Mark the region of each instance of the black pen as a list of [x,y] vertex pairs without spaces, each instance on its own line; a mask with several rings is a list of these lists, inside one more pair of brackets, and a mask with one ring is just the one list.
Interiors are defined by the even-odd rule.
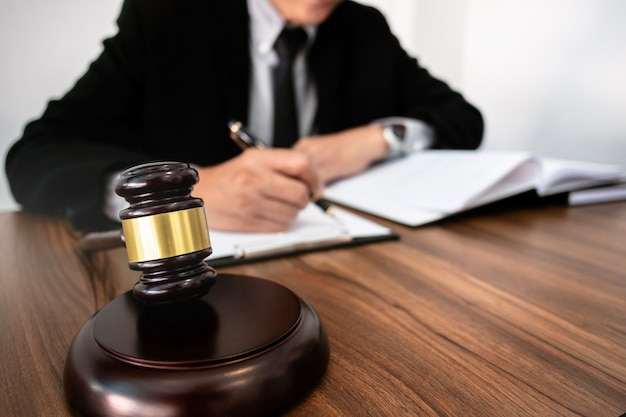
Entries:
[[254,148],[263,149],[267,147],[264,142],[259,139],[255,137],[251,134],[245,129],[240,121],[231,120],[228,124],[229,129],[230,133],[230,138],[243,150],[250,148]]
[[[264,142],[257,138],[249,132],[247,130],[240,121],[231,120],[228,124],[231,139],[243,150],[250,148],[255,148],[262,149],[267,148]],[[321,199],[313,200],[312,198],[312,202],[323,210],[326,214],[334,217],[332,210],[333,206]]]

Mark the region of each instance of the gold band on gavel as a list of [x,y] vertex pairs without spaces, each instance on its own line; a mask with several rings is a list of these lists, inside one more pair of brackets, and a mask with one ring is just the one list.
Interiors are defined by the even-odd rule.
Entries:
[[188,209],[123,220],[122,225],[129,262],[141,262],[172,257],[210,248],[210,240],[204,211],[202,207]]

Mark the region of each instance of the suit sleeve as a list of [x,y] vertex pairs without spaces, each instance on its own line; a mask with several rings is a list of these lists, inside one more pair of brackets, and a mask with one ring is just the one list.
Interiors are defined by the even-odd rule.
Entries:
[[140,124],[146,49],[143,38],[141,17],[137,10],[137,2],[128,0],[124,4],[118,20],[119,33],[112,38],[104,41],[104,50],[69,92],[62,99],[50,101],[43,115],[38,119],[27,124],[22,137],[10,148],[6,161],[6,172],[12,192],[17,202],[26,210],[58,216],[66,216],[77,229],[101,229],[110,227],[110,223],[103,214],[103,200],[106,174],[149,159],[143,139]]
[[478,109],[467,101],[460,92],[451,89],[447,83],[431,74],[428,70],[420,65],[416,58],[409,56],[392,33],[383,16],[379,13],[375,13],[373,18],[379,21],[371,25],[378,28],[379,39],[376,45],[385,45],[381,50],[381,55],[386,54],[385,64],[390,66],[389,71],[394,74],[389,89],[394,92],[394,100],[398,103],[395,115],[414,118],[424,121],[434,128],[436,138],[433,148],[466,149],[476,149],[481,143],[484,128],[482,115]]
[[481,143],[483,132],[483,119],[479,110],[443,81],[434,76],[413,57],[408,55],[390,29],[383,15],[375,8],[347,1],[338,7],[335,14],[320,30],[318,36],[321,51],[322,41],[325,49],[341,48],[337,55],[321,54],[313,57],[322,63],[336,57],[333,63],[338,69],[337,96],[341,102],[336,107],[345,120],[341,128],[367,123],[382,118],[398,116],[422,120],[434,128],[436,137],[435,148],[475,149]]
[[438,149],[477,149],[481,143],[484,131],[484,123],[480,111],[466,100],[461,93],[453,90],[443,81],[434,77],[424,68],[420,66],[415,58],[410,57],[400,49],[397,54],[397,67],[398,79],[402,81],[402,85],[398,87],[401,105],[400,111],[403,116],[423,120],[435,129],[435,141],[432,147]]

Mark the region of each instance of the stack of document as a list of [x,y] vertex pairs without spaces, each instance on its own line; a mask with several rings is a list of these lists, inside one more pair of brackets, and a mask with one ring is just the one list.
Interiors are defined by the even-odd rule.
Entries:
[[626,179],[622,179],[619,183],[599,186],[576,190],[567,193],[567,203],[570,205],[582,205],[616,201],[626,200]]

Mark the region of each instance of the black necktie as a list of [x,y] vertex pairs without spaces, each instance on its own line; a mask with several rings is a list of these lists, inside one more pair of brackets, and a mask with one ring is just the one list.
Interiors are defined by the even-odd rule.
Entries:
[[299,138],[298,119],[295,97],[293,77],[293,64],[296,56],[305,43],[307,38],[306,32],[300,27],[284,28],[275,43],[274,47],[279,59],[278,65],[274,68],[273,73],[274,103],[274,128],[273,143],[274,147],[289,147]]

